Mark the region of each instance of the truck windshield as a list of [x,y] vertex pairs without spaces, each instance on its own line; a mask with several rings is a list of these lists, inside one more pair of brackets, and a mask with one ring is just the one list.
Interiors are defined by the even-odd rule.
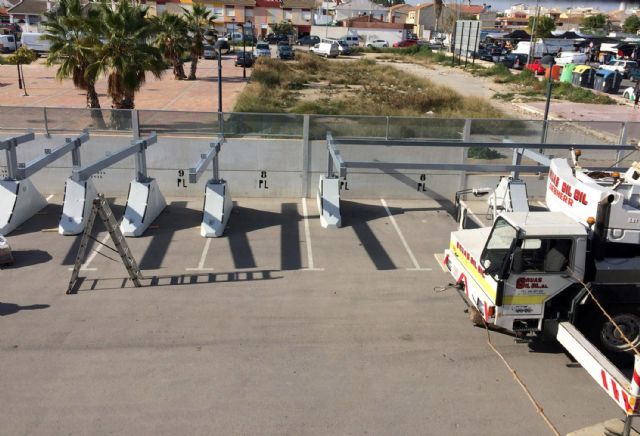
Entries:
[[496,277],[502,269],[502,266],[508,256],[514,240],[517,235],[517,230],[512,226],[503,218],[499,217],[495,222],[492,230],[481,257],[481,265],[489,275]]

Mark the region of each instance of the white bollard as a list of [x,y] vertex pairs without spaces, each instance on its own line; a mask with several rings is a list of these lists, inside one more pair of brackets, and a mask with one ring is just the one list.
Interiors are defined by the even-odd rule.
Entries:
[[65,190],[62,215],[60,219],[58,232],[62,235],[76,235],[82,233],[92,208],[93,201],[97,195],[97,191],[91,179],[84,181],[76,181],[71,178],[67,178],[65,185]]
[[206,237],[219,237],[223,235],[225,229],[230,216],[233,205],[231,195],[226,181],[208,180],[205,190],[205,196],[202,221],[201,226],[201,236]]
[[340,182],[339,178],[328,178],[321,174],[317,194],[317,202],[320,215],[320,223],[323,228],[337,228],[341,227],[340,198]]
[[29,179],[19,181],[9,180],[4,180],[0,181],[0,233],[7,235],[47,205],[47,201],[33,185]]
[[166,202],[161,192],[155,179],[150,179],[146,182],[139,182],[135,180],[130,183],[129,192],[125,212],[120,225],[120,228],[124,236],[128,236],[137,237],[142,235],[149,226],[159,215],[166,206]]

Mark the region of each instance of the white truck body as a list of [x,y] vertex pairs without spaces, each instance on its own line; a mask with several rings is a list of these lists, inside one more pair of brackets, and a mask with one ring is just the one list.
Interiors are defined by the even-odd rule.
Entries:
[[43,33],[35,33],[23,32],[21,36],[21,45],[31,50],[35,51],[38,55],[45,54],[49,52],[51,43],[43,38],[42,39]]
[[[555,55],[559,52],[564,51],[574,51],[574,41],[572,40],[546,38],[548,39],[539,39],[534,42],[533,57],[538,58],[548,54]],[[529,55],[531,48],[531,41],[520,41],[512,52],[516,54],[522,54]]]

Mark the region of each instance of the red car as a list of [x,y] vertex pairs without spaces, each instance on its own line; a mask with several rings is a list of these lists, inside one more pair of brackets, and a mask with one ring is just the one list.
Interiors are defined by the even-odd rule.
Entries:
[[417,44],[417,40],[409,39],[405,40],[402,40],[393,44],[393,48],[409,47]]
[[528,70],[532,71],[537,75],[544,75],[546,70],[542,65],[540,60],[535,60],[531,63],[526,64],[525,68]]

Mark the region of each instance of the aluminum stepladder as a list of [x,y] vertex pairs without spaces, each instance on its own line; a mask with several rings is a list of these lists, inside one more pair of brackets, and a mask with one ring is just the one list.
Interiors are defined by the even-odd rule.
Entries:
[[112,240],[121,259],[131,279],[136,287],[142,287],[140,280],[145,280],[132,254],[109,205],[101,193],[93,201],[93,205],[82,236],[68,288],[66,294],[72,294],[78,278],[88,244],[90,238],[99,243],[102,243],[91,236],[96,216],[99,215]]

